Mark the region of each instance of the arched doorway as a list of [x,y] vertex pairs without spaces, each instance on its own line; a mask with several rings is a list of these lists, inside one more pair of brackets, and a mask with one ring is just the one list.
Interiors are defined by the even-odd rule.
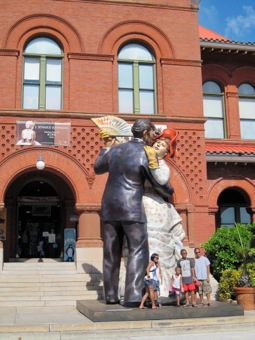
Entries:
[[223,225],[227,227],[233,226],[236,223],[241,223],[246,224],[252,222],[252,218],[249,212],[250,205],[251,205],[249,197],[246,192],[238,188],[231,188],[223,190],[219,197],[217,202],[219,209],[216,215],[216,228]]
[[[47,258],[63,259],[64,243],[64,228],[73,228],[77,229],[77,216],[74,209],[75,203],[74,197],[68,183],[62,178],[48,171],[31,171],[16,178],[9,186],[6,192],[5,202],[7,221],[6,246],[5,249],[5,261],[9,261],[24,260],[30,258],[38,258],[41,256]],[[43,245],[43,253],[39,250]]]

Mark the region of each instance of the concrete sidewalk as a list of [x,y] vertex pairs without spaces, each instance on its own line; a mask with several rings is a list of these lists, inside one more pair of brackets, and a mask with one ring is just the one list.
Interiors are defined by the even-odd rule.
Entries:
[[146,330],[147,337],[171,334],[184,334],[202,332],[212,332],[255,329],[255,311],[246,311],[243,316],[186,319],[172,320],[158,320],[107,322],[98,322],[94,323],[83,315],[79,313],[75,307],[67,306],[61,307],[0,307],[0,340],[43,340],[47,339],[54,340],[78,340],[95,338],[108,339],[112,337],[121,337],[144,336]]

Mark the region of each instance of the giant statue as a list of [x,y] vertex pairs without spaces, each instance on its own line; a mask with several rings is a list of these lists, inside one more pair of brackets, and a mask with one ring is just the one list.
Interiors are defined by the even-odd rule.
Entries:
[[[156,191],[148,180],[146,180],[144,189],[143,204],[147,220],[147,227],[149,246],[149,251],[150,255],[156,253],[160,255],[161,278],[160,287],[160,297],[168,297],[170,284],[177,262],[181,257],[180,252],[183,247],[182,241],[185,237],[185,232],[182,223],[182,219],[173,205],[168,202],[161,194]],[[176,154],[176,142],[178,134],[176,130],[168,128],[155,136],[155,139],[152,147],[154,151],[149,147],[145,145],[145,150],[149,159],[148,165],[151,173],[154,178],[159,184],[163,184],[169,182],[170,178],[170,170],[166,161],[170,158],[174,158]],[[125,265],[122,270],[120,281],[119,290],[120,297],[123,297],[125,288]],[[126,265],[128,257],[128,250],[126,246],[126,242],[124,242],[123,257],[124,255],[124,264]]]
[[106,147],[102,149],[95,163],[94,168],[96,174],[103,174],[108,172],[108,178],[103,195],[101,214],[103,234],[103,275],[105,299],[107,304],[114,304],[119,303],[119,292],[118,292],[120,268],[124,236],[127,242],[128,254],[126,269],[126,273],[124,299],[124,306],[129,307],[134,307],[139,305],[142,297],[142,292],[144,285],[144,275],[149,257],[149,252],[147,228],[147,221],[143,201],[145,180],[147,180],[155,191],[162,197],[168,198],[173,193],[173,189],[168,183],[164,184],[159,184],[152,175],[151,169],[159,168],[155,153],[151,153],[151,149],[146,152],[144,147],[153,145],[155,135],[155,126],[149,119],[137,119],[132,127],[133,138],[128,142],[110,147],[114,143],[114,139],[106,143]]

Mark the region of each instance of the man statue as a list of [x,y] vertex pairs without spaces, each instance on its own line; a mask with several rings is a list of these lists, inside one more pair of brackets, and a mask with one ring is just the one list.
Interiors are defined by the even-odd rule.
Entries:
[[103,240],[104,244],[103,261],[103,274],[105,298],[107,304],[114,304],[119,303],[118,291],[120,267],[122,253],[122,249],[124,236],[126,237],[128,248],[128,258],[126,272],[126,276],[124,300],[124,306],[129,307],[134,307],[138,306],[142,297],[142,290],[144,286],[144,277],[145,269],[148,263],[149,254],[145,212],[142,203],[142,198],[144,191],[144,185],[145,179],[148,179],[156,190],[168,197],[173,191],[170,185],[162,186],[158,185],[150,174],[148,166],[148,160],[144,148],[145,145],[152,145],[154,136],[155,126],[149,119],[138,119],[132,127],[132,131],[134,138],[125,143],[102,149],[95,163],[94,168],[96,174],[102,174],[109,172],[108,178],[102,200],[101,218],[103,223]]

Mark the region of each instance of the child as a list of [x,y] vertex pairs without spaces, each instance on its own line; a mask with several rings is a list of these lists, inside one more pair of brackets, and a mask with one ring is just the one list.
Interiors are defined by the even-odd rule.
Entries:
[[190,306],[189,299],[189,291],[191,295],[191,299],[192,307],[197,307],[196,301],[195,288],[194,282],[196,281],[194,268],[195,264],[193,263],[196,262],[192,259],[187,257],[187,252],[184,248],[183,250],[182,248],[181,253],[182,258],[181,259],[177,261],[177,265],[181,270],[183,287],[185,294],[186,304],[183,306],[186,307]]
[[174,293],[176,297],[177,305],[177,307],[180,307],[180,294],[183,290],[182,286],[182,282],[181,269],[178,267],[176,267],[175,270],[175,274],[172,276],[170,286],[170,293]]

